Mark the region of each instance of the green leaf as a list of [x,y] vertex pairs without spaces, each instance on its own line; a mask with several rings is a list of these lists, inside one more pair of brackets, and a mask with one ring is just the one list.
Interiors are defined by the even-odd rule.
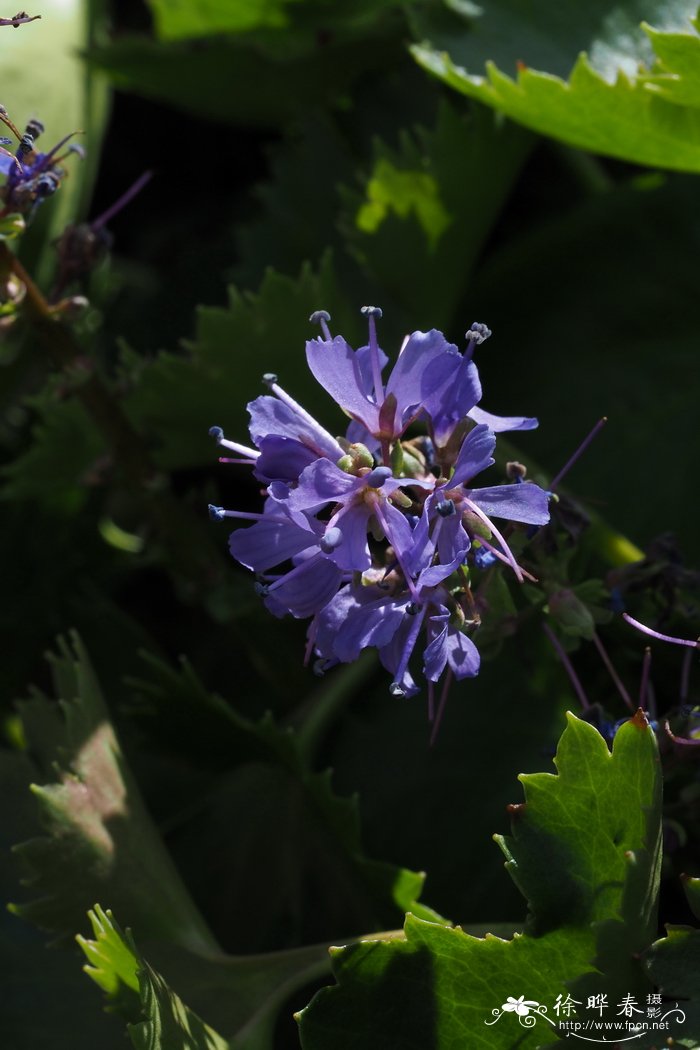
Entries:
[[[399,54],[400,43],[381,31],[358,44],[341,39],[330,47],[319,43],[318,33],[305,34],[295,43],[284,30],[272,54],[255,39],[218,36],[190,42],[181,40],[159,43],[137,38],[119,40],[107,46],[93,49],[88,57],[91,67],[106,74],[114,87],[163,102],[194,116],[260,128],[274,128],[317,107],[321,98],[331,104],[345,99],[359,78],[384,68],[392,49]],[[221,91],[222,75],[226,77],[227,90]],[[257,86],[254,92],[248,90],[252,81]]]
[[[86,971],[107,994],[112,1003],[120,993],[122,997],[120,1011],[135,1019],[127,1026],[133,1047],[137,1050],[228,1050],[229,1044],[187,1007],[165,981],[141,956],[130,933],[123,934],[111,915],[97,905],[89,914],[96,940],[90,941],[79,936],[78,941],[89,961]],[[125,1000],[123,994],[126,989],[131,993]],[[132,994],[137,991],[141,1002]]]
[[[426,875],[367,858],[362,847],[357,800],[339,797],[332,788],[330,771],[318,773],[309,768],[302,747],[309,737],[278,727],[269,713],[256,723],[242,717],[218,695],[207,692],[187,663],[179,672],[149,656],[151,675],[133,684],[148,705],[161,742],[177,748],[181,728],[198,724],[197,741],[187,734],[188,757],[210,771],[220,770],[203,805],[197,806],[192,819],[179,829],[177,852],[194,888],[198,888],[212,910],[225,909],[238,950],[258,951],[279,946],[282,931],[293,941],[316,941],[358,929],[385,928],[409,910],[427,919],[442,921],[435,911],[418,902]],[[203,869],[199,858],[214,841],[223,880]],[[315,736],[320,694],[309,699],[311,738]],[[265,913],[251,912],[249,902],[255,896],[265,899]],[[285,880],[278,879],[279,864],[284,863]]]
[[666,925],[666,937],[656,940],[645,955],[645,962],[650,978],[666,998],[681,1000],[675,1004],[684,1012],[686,1020],[679,1029],[679,1045],[696,1047],[700,1038],[700,931],[686,926]]
[[195,5],[183,0],[147,0],[153,12],[158,35],[161,40],[187,38],[225,33],[234,33],[263,28],[283,28],[289,24],[287,8],[300,0],[244,0],[233,3],[228,0],[203,0]]
[[[336,330],[347,331],[344,321],[350,322],[347,307],[337,285],[330,257],[326,257],[315,274],[309,265],[303,267],[297,280],[268,271],[257,294],[230,289],[228,308],[204,307],[199,309],[196,339],[187,354],[163,353],[144,368],[137,386],[128,396],[127,409],[144,429],[158,436],[157,465],[169,469],[214,462],[216,450],[207,430],[217,424],[237,440],[246,441],[249,420],[245,407],[247,402],[265,391],[261,381],[264,372],[278,373],[281,384],[311,412],[325,413],[332,427],[344,430],[347,423],[307,370],[304,353],[305,340],[316,336],[316,329],[309,324],[309,314],[320,307],[330,310]],[[358,325],[359,314],[353,309],[352,325]],[[197,398],[190,395],[197,388]]]
[[[362,194],[347,191],[343,227],[349,247],[374,285],[400,307],[413,328],[449,327],[470,282],[471,273],[533,144],[530,136],[477,107],[466,114],[444,101],[439,107],[433,126],[402,134],[398,151],[381,141],[376,143],[374,164],[366,178]],[[484,169],[491,173],[487,184],[482,177]]]
[[[601,3],[600,32],[589,4],[581,8],[578,19],[558,20],[554,3],[543,3],[536,20],[523,20],[512,3],[492,5],[485,23],[477,22],[471,35],[463,22],[454,19],[446,35],[442,25],[432,34],[430,24],[422,27],[433,43],[413,46],[413,54],[420,65],[458,91],[494,107],[525,126],[573,146],[651,166],[694,172],[700,170],[700,116],[694,82],[684,83],[684,71],[691,66],[698,46],[689,21],[696,7],[680,0],[674,4],[651,4],[645,13],[656,29],[640,25],[637,3],[622,4],[611,19],[606,5]],[[509,23],[519,29],[504,46],[505,30]],[[660,64],[650,73],[654,58],[654,48]],[[669,80],[678,80],[678,88],[669,88]],[[668,91],[677,91],[673,102],[669,101]],[[517,63],[521,63],[515,79],[511,78]],[[501,26],[493,28],[500,13]]]
[[191,901],[139,795],[138,788],[125,762],[96,678],[79,638],[73,637],[71,646],[64,642],[51,662],[58,705],[38,694],[19,708],[29,749],[41,775],[53,778],[48,783],[31,785],[47,837],[35,838],[15,847],[33,896],[28,902],[12,905],[13,912],[63,937],[74,932],[91,901],[108,894],[133,916],[133,923],[143,936],[160,937],[195,949],[215,947],[215,942]]
[[595,728],[570,716],[555,758],[558,773],[521,776],[527,802],[513,808],[513,837],[499,840],[508,859],[507,866],[531,906],[526,932],[508,941],[488,936],[483,940],[407,916],[404,940],[365,940],[332,953],[337,987],[322,990],[298,1017],[304,1050],[328,1047],[404,1048],[468,1046],[509,1050],[515,1045],[536,1047],[553,1034],[544,1021],[529,1028],[514,1029],[515,1015],[501,1009],[509,996],[523,995],[551,1008],[556,997],[572,990],[580,1005],[592,982],[598,992],[617,991],[621,979],[628,993],[648,987],[635,955],[650,942],[655,927],[660,837],[660,777],[655,738],[642,714],[625,724],[617,734],[612,755]]

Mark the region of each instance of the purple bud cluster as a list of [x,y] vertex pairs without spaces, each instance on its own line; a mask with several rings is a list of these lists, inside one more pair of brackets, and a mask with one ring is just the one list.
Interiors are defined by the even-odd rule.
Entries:
[[477,407],[483,393],[472,351],[491,334],[483,323],[470,327],[463,354],[436,330],[408,335],[392,368],[377,341],[378,308],[365,307],[369,331],[368,344],[354,351],[341,336],[332,337],[324,310],[311,316],[323,333],[306,344],[309,370],[351,420],[344,437],[332,436],[281,387],[273,374],[263,377],[269,392],[249,403],[251,447],[227,440],[218,426],[210,430],[220,445],[236,455],[227,461],[247,464],[264,487],[265,501],[259,515],[210,507],[213,518],[233,517],[255,522],[232,533],[229,546],[234,558],[257,574],[258,590],[269,610],[277,616],[311,617],[306,655],[320,672],[336,664],[355,660],[363,649],[374,646],[392,677],[391,694],[408,697],[418,691],[409,665],[420,650],[431,701],[435,682],[476,676],[480,657],[471,636],[480,620],[470,583],[470,570],[504,562],[521,582],[525,575],[494,518],[540,527],[549,520],[548,492],[518,476],[511,483],[477,488],[472,480],[492,463],[498,431],[533,429],[536,419],[495,416]]

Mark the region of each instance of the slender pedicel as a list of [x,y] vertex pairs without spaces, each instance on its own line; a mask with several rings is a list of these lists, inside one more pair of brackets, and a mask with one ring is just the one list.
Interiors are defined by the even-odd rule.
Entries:
[[634,713],[637,709],[623,683],[616,671],[602,642],[598,634],[594,630],[592,639],[597,650],[616,687],[627,707]]
[[502,534],[493,523],[491,519],[479,508],[477,504],[465,497],[465,502],[468,506],[487,526],[500,542],[507,559],[515,574],[519,582],[523,583],[523,571],[517,562],[511,550]]
[[331,316],[326,310],[319,310],[312,313],[309,318],[310,323],[315,324],[319,324],[323,333],[324,337],[328,342],[332,341],[332,337],[327,323],[331,320]]
[[215,438],[218,444],[244,456],[248,459],[256,460],[261,454],[259,451],[229,440],[224,437],[224,433],[222,427],[214,426],[208,430],[209,435]]
[[443,717],[449,692],[453,679],[453,673],[451,668],[448,668],[441,694],[438,708],[428,746],[432,747],[436,741],[438,733]]
[[321,437],[332,446],[336,457],[340,458],[345,454],[343,449],[334,437],[327,431],[294,399],[278,384],[278,376],[273,373],[265,373],[262,378],[263,382],[275,396],[290,408]]
[[667,635],[654,630],[643,624],[626,613],[622,613],[623,619],[632,626],[643,633],[657,640],[692,648],[700,648],[700,640],[689,640]]
[[577,461],[606,423],[608,417],[602,417],[595,425],[566,463],[556,476],[549,487],[549,491],[554,491],[557,486]]
[[547,623],[543,623],[543,629],[548,639],[555,650],[570,679],[583,710],[589,709],[591,705],[569,658],[558,639]]
[[434,683],[430,680],[428,682],[428,719],[431,724],[433,722],[435,715]]
[[376,325],[375,318],[381,319],[382,315],[382,311],[379,307],[369,306],[361,307],[361,313],[368,318],[369,330],[369,345],[376,404],[380,406],[384,403],[384,390],[381,375],[381,367],[379,357],[379,351],[376,333]]

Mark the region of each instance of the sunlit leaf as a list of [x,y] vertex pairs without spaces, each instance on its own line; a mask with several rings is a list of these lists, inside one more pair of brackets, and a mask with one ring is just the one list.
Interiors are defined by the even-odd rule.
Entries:
[[655,929],[660,835],[660,779],[654,735],[642,715],[625,724],[618,733],[612,756],[596,730],[571,716],[555,758],[558,774],[532,774],[521,777],[527,802],[513,808],[513,838],[500,840],[512,876],[529,899],[530,912],[526,932],[507,942],[496,937],[480,939],[407,916],[404,939],[367,940],[332,953],[337,987],[322,990],[299,1017],[304,1050],[334,1045],[399,1048],[468,1046],[490,1048],[540,1045],[555,1034],[544,1020],[521,1028],[501,1004],[518,995],[548,1007],[550,1019],[555,998],[572,992],[579,1005],[591,981],[599,993],[626,985],[627,992],[646,988],[637,953],[649,942]]
[[[421,26],[428,42],[414,46],[413,55],[424,68],[452,87],[491,106],[531,129],[577,147],[644,164],[684,171],[700,171],[700,117],[693,75],[686,86],[684,72],[692,67],[698,39],[688,20],[695,14],[695,5],[679,0],[675,3],[621,4],[612,15],[605,4],[585,5],[573,19],[558,20],[554,4],[546,2],[525,19],[511,2],[491,5],[483,22],[453,18],[446,27],[443,21],[433,28],[429,20]],[[647,33],[640,23],[643,15],[655,30]],[[653,48],[663,62],[657,70]]]

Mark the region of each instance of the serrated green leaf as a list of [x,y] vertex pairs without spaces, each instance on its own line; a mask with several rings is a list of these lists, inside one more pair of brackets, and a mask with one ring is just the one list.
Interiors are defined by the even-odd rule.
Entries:
[[[635,954],[648,944],[655,928],[660,834],[660,780],[654,733],[640,715],[620,728],[612,756],[600,735],[589,725],[570,716],[555,759],[559,773],[522,776],[527,802],[514,808],[513,838],[500,840],[508,859],[507,867],[530,902],[528,931],[510,941],[471,938],[458,929],[441,928],[408,915],[404,940],[366,940],[333,953],[333,967],[338,986],[320,991],[299,1017],[304,1050],[316,1050],[329,1045],[403,1048],[469,1046],[510,1050],[514,1045],[535,1047],[556,1034],[545,1021],[514,1030],[515,1014],[503,1009],[508,997],[524,996],[548,1007],[550,1019],[555,998],[595,986],[597,992],[617,991],[621,967],[628,992],[645,986]],[[584,994],[573,994],[581,1007]]]
[[145,936],[158,937],[199,950],[216,944],[192,902],[146,810],[120,748],[93,670],[79,639],[74,636],[71,646],[63,642],[59,654],[51,659],[54,684],[60,703],[56,704],[39,695],[21,705],[20,711],[29,749],[42,774],[53,778],[49,783],[31,785],[47,837],[35,838],[15,847],[33,897],[29,901],[12,905],[13,912],[62,937],[75,932],[90,902],[107,893],[132,914],[135,927]]
[[[590,4],[581,9],[581,18],[558,21],[553,10],[547,27],[527,19],[519,25],[524,30],[503,47],[503,37],[481,31],[468,35],[456,20],[451,26],[455,37],[437,31],[429,44],[415,45],[412,51],[419,64],[453,88],[491,106],[533,130],[558,139],[570,145],[651,166],[693,172],[700,170],[700,116],[693,78],[684,84],[684,71],[692,66],[697,44],[689,20],[695,12],[694,6],[681,1],[675,4],[651,4],[644,13],[655,29],[640,25],[638,4],[621,5],[614,18],[601,17],[602,32],[591,17]],[[506,2],[505,23],[520,17]],[[650,72],[656,47],[659,64]],[[521,65],[514,80],[516,63]],[[674,102],[667,100],[675,90]]]
[[[303,267],[297,280],[268,271],[257,295],[231,290],[227,308],[204,307],[199,310],[196,340],[186,354],[163,353],[144,369],[138,385],[128,397],[128,411],[146,430],[158,435],[160,447],[155,451],[158,465],[169,469],[213,462],[216,450],[208,434],[209,426],[218,425],[245,442],[249,420],[245,407],[247,402],[264,391],[260,377],[266,372],[278,373],[280,383],[310,410],[337,416],[337,426],[344,430],[346,423],[305,367],[304,342],[316,334],[308,319],[311,312],[320,308],[329,309],[337,330],[343,330],[348,308],[336,283],[331,257],[324,258],[316,274],[309,265]],[[191,398],[192,388],[197,387],[197,398]]]
[[[450,327],[456,307],[469,286],[472,269],[527,157],[533,141],[530,136],[477,107],[467,115],[445,101],[439,106],[433,127],[402,133],[398,150],[377,141],[374,161],[361,194],[345,189],[345,213],[343,227],[349,247],[375,285],[401,308],[413,328]],[[491,173],[487,184],[483,179],[484,169]]]
[[187,1007],[161,976],[141,956],[130,933],[123,934],[110,912],[97,905],[89,914],[96,940],[92,941],[79,937],[78,941],[90,962],[85,971],[107,993],[110,1003],[121,998],[120,1011],[132,1020],[127,1026],[132,1045],[138,1050],[228,1050],[229,1044]]

